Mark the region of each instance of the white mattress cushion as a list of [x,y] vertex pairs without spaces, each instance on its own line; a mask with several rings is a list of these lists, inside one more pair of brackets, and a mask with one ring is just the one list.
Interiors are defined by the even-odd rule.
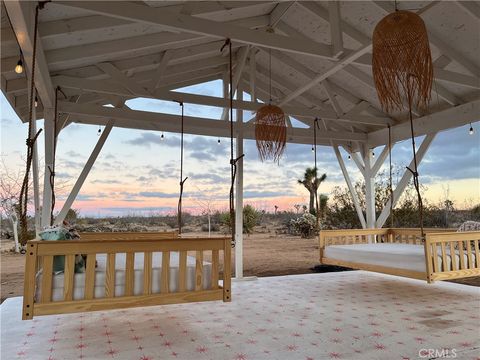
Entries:
[[425,272],[425,266],[424,245],[392,244],[388,243],[386,244],[363,244],[341,245],[333,245],[325,248],[324,256],[328,258],[350,262],[381,266]]
[[[333,245],[325,247],[324,257],[343,261],[373,265],[383,266],[393,268],[402,269],[420,272],[426,272],[424,245],[417,245],[394,243],[379,243],[377,244],[362,244],[340,245]],[[440,249],[438,251],[438,263],[443,271],[442,255]],[[447,255],[447,269],[450,269],[451,256],[448,250]],[[456,263],[458,268],[460,259],[459,253],[457,249],[456,254]],[[467,255],[465,251],[464,256],[464,260],[467,264]],[[475,262],[475,257],[472,253],[472,261]]]
[[[106,263],[106,254],[96,254],[97,264],[95,274],[94,298],[101,298],[105,296]],[[125,292],[125,271],[126,253],[118,253],[116,256],[115,266],[116,270],[115,275],[115,296],[123,296]],[[154,252],[152,255],[152,294],[160,293],[161,286],[162,256],[162,252]],[[143,294],[143,268],[144,258],[143,253],[136,253],[134,265],[134,295],[139,295]],[[178,288],[179,262],[178,252],[170,252],[170,267],[169,292],[176,292]],[[52,301],[63,301],[64,273],[53,275],[52,294]],[[191,292],[195,287],[195,273],[196,261],[194,257],[187,256],[186,289]],[[74,300],[79,300],[84,298],[85,273],[76,273],[74,276],[74,291],[73,296]],[[203,261],[203,289],[207,289],[211,287],[211,264]],[[42,275],[40,272],[37,277],[36,298],[39,299],[41,295],[41,285]]]

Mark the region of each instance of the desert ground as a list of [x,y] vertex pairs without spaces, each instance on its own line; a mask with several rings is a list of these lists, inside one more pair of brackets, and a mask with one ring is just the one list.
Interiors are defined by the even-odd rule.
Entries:
[[[319,259],[318,242],[316,238],[304,238],[283,234],[278,234],[274,229],[270,230],[261,229],[263,231],[244,236],[244,276],[275,276],[316,272],[315,266],[319,265]],[[23,289],[24,255],[15,254],[10,251],[14,244],[12,240],[1,240],[0,274],[1,280],[1,301],[9,297],[22,296]],[[480,277],[455,281],[469,285],[480,286]],[[206,232],[189,232],[187,236],[206,236]],[[334,269],[322,269],[322,271],[329,271]],[[234,249],[231,255],[234,259]]]
[[[313,267],[319,264],[318,257],[318,243],[314,238],[304,239],[298,236],[292,236],[284,235],[278,236],[273,233],[262,233],[258,234],[245,235],[244,240],[244,276],[271,276],[306,273],[313,272]],[[13,246],[13,241],[9,240],[2,240],[1,247],[1,263],[0,267],[1,283],[1,301],[9,297],[21,296],[23,289],[24,255],[16,254],[9,251]],[[188,236],[206,236],[206,233],[189,233]]]

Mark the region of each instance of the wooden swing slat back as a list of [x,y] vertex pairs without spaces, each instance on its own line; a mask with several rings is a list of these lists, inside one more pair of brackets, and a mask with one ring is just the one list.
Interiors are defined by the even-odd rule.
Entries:
[[[42,315],[112,309],[188,302],[222,300],[231,302],[231,254],[230,237],[210,238],[179,238],[175,233],[99,233],[92,233],[77,240],[57,241],[46,241],[34,240],[29,242],[25,270],[23,319],[31,319],[35,316]],[[65,256],[63,301],[52,301],[53,275],[53,256]],[[74,299],[75,256],[80,254],[86,256],[84,298],[80,300]],[[96,254],[106,254],[105,287],[105,297],[95,298]],[[125,287],[123,296],[116,296],[115,292],[116,268],[116,255],[120,253],[125,253]],[[162,252],[162,268],[160,278],[160,293],[152,293],[152,256],[153,252]],[[141,295],[134,295],[135,284],[134,267],[136,254],[143,254],[143,291]],[[170,252],[179,252],[178,284],[176,292],[170,292]],[[188,251],[195,255],[195,284],[193,292],[186,289]],[[204,289],[203,262],[205,251],[212,256],[211,286],[209,289]],[[41,295],[39,299],[35,299],[36,276],[38,268],[42,270]],[[223,256],[223,285],[219,286],[220,274],[220,252]]]

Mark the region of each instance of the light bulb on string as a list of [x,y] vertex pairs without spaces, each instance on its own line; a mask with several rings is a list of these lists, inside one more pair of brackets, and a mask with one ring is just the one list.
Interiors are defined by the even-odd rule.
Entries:
[[97,132],[97,136],[100,136],[101,132],[101,128],[100,125]]
[[314,146],[312,146],[311,151],[314,152],[315,152],[315,150]]
[[471,124],[470,123],[469,134],[469,135],[473,135],[474,134],[474,130]]
[[15,73],[19,74],[23,73],[23,63],[21,59],[20,58],[16,65],[14,69]]
[[161,137],[162,142],[164,139],[165,138],[163,133],[162,132],[160,139]]
[[348,155],[348,160],[351,160],[351,155]]
[[372,157],[375,158],[375,154],[372,150]]
[[35,96],[34,104],[36,108],[38,105],[38,98]]
[[218,145],[220,145],[221,141],[219,138],[217,141]]

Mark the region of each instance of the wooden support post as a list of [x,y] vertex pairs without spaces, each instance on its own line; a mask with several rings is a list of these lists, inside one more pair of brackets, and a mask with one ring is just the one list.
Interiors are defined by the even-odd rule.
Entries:
[[[93,151],[83,169],[72,190],[55,220],[55,224],[61,224],[65,218],[74,201],[99,154],[114,125],[114,120],[109,120],[102,133]],[[45,212],[45,209],[42,210]]]
[[[236,228],[235,238],[236,242],[235,253],[235,277],[239,279],[243,278],[243,163],[244,159],[242,158],[237,163],[236,185],[235,190],[236,190],[235,199],[236,216],[235,220]],[[236,158],[240,157],[243,153],[243,131],[242,127],[243,123],[243,111],[237,109],[236,119],[238,127],[236,146]],[[243,100],[243,90],[241,86],[237,92],[237,100]]]

